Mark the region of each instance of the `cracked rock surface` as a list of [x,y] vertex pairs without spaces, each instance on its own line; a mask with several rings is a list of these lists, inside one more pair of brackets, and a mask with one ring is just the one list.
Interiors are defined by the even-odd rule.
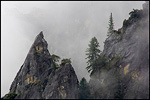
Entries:
[[99,74],[98,78],[92,77],[91,78],[89,82],[89,83],[91,87],[91,92],[94,94],[98,94],[94,97],[96,98],[105,99],[112,99],[116,98],[127,99],[141,99],[143,98],[148,99],[149,97],[149,14],[148,16],[149,8],[149,2],[146,2],[143,6],[143,10],[141,10],[140,17],[141,18],[129,18],[128,22],[130,21],[131,24],[127,26],[128,25],[123,25],[121,29],[120,27],[119,33],[118,31],[113,31],[113,32],[106,40],[104,45],[104,49],[101,55],[107,59],[109,64],[110,69],[108,70],[101,70],[101,72],[96,74],[98,75]]
[[68,63],[63,66],[60,66],[58,69],[54,70],[52,66],[52,58],[47,48],[48,45],[45,39],[44,40],[43,32],[40,32],[37,36],[33,44],[30,49],[24,62],[20,69],[11,85],[10,89],[10,93],[15,93],[18,95],[14,98],[17,99],[61,99],[59,98],[68,99],[74,99],[78,98],[78,80],[74,70],[71,64],[68,64]]

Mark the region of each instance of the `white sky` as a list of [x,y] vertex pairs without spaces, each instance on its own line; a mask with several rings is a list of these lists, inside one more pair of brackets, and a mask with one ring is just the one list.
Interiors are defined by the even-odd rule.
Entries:
[[45,38],[48,43],[48,47],[50,54],[56,53],[62,58],[71,58],[73,66],[80,81],[80,79],[85,76],[88,81],[89,79],[89,75],[86,69],[85,51],[88,46],[90,39],[94,36],[96,36],[100,44],[100,49],[103,50],[103,43],[106,38],[109,16],[112,11],[113,14],[115,29],[121,28],[123,20],[129,18],[129,12],[133,9],[142,9],[142,5],[145,1],[100,1],[96,1],[92,2],[88,1],[68,2],[64,2],[56,1],[58,2],[40,1],[37,2],[33,1],[2,1],[1,4],[1,55],[1,96],[3,96],[10,91],[9,90],[11,84],[24,61],[31,46],[37,34],[42,30],[43,30]]

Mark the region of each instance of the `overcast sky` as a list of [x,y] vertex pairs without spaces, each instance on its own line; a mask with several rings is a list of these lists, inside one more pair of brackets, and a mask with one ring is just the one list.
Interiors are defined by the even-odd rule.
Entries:
[[48,43],[48,47],[50,54],[54,54],[58,55],[62,58],[71,58],[72,64],[79,80],[84,77],[89,81],[89,75],[85,69],[86,65],[86,57],[85,52],[88,47],[89,42],[92,37],[96,36],[100,45],[100,50],[103,50],[103,43],[106,38],[107,32],[108,22],[110,14],[112,11],[115,27],[115,29],[121,28],[123,20],[129,18],[129,12],[135,9],[142,9],[142,5],[144,1],[102,1],[93,1],[95,2],[87,1],[62,2],[58,1],[53,2],[45,1],[39,1],[37,2],[33,1],[27,2],[29,1],[2,1],[1,8],[1,55],[1,96],[3,96],[10,91],[9,90],[11,84],[24,61],[31,46],[37,34],[43,31],[44,37]]

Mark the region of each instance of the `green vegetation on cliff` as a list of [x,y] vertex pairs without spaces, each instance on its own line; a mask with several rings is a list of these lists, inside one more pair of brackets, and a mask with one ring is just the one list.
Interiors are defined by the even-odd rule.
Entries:
[[83,77],[80,82],[79,87],[79,99],[91,99],[92,98],[90,93],[90,89],[88,84],[85,78]]

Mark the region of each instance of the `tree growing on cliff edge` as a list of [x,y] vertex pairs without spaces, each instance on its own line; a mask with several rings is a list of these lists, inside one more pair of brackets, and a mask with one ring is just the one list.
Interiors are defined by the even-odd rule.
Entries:
[[89,87],[87,82],[85,78],[83,77],[80,82],[79,87],[79,99],[91,99],[92,97],[91,96]]
[[97,48],[100,47],[98,42],[96,38],[97,37],[93,37],[91,40],[89,46],[88,44],[89,47],[86,52],[88,52],[85,54],[89,57],[85,58],[88,59],[87,64],[88,66],[85,68],[89,71],[88,72],[94,71],[93,70],[99,66],[98,63],[99,65],[99,60],[101,51]]
[[58,63],[60,59],[60,57],[54,54],[52,56],[52,64],[54,65],[51,65],[55,68],[59,66]]
[[109,19],[109,24],[107,25],[109,25],[108,29],[107,36],[110,36],[112,32],[114,29],[114,24],[112,14],[112,12]]

